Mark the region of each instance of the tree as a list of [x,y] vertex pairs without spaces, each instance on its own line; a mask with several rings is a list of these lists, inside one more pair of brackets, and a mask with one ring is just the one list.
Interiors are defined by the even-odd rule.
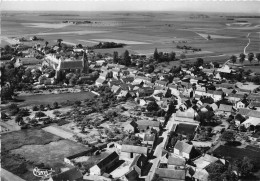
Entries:
[[29,110],[25,108],[24,110],[23,108],[19,110],[18,115],[20,115],[22,117],[29,116],[30,114]]
[[244,53],[242,53],[239,55],[239,59],[240,63],[243,63],[245,59],[245,57],[246,57]]
[[237,59],[238,58],[234,55],[233,54],[230,58],[230,59],[233,64],[236,63]]
[[248,55],[248,59],[250,63],[254,60],[254,54],[253,53],[249,53]]
[[242,158],[244,159],[238,159],[234,161],[233,166],[235,170],[239,173],[239,175],[243,176],[247,176],[250,175],[254,168],[254,163],[247,157]]
[[18,113],[20,109],[19,108],[17,105],[18,104],[12,104],[8,106],[8,109],[10,113],[10,115],[14,115]]
[[197,58],[196,65],[198,67],[203,65],[204,64],[204,60],[201,58]]
[[209,174],[208,180],[209,179],[211,181],[216,181],[223,180],[221,179],[222,175],[226,170],[225,166],[221,163],[219,163],[215,162],[217,163],[212,163],[207,166],[206,169],[206,170]]
[[114,63],[118,63],[118,53],[119,52],[115,51],[113,53],[113,61]]
[[235,140],[235,135],[233,131],[226,131],[221,135],[221,139],[222,141],[226,141],[230,142]]
[[7,119],[9,118],[6,113],[1,111],[1,119],[4,119],[2,120]]
[[39,108],[41,111],[44,111],[45,109],[44,105],[41,104]]
[[24,121],[23,120],[22,116],[18,115],[15,117],[15,122],[19,124],[18,125],[22,124],[20,123]]
[[57,109],[59,106],[57,102],[54,102],[53,105],[53,109]]
[[186,57],[187,56],[183,53],[180,54],[180,59],[185,59]]
[[259,64],[260,62],[260,53],[256,53],[256,57],[258,61]]
[[69,79],[69,84],[71,85],[75,85],[77,81],[77,79],[74,75],[73,77]]
[[42,117],[45,117],[46,115],[46,114],[40,111],[35,113],[35,117],[40,117],[38,118]]
[[155,48],[154,54],[154,58],[157,62],[159,58],[159,54],[157,48]]
[[158,104],[154,101],[150,101],[152,102],[149,102],[147,106],[147,110],[150,112],[155,111],[157,111],[159,108]]
[[61,47],[61,42],[64,40],[60,39],[57,39],[58,46]]
[[33,111],[38,111],[39,110],[37,106],[35,104],[32,108]]
[[211,37],[208,33],[207,38],[209,40],[211,40]]
[[4,100],[11,100],[13,95],[14,95],[14,88],[13,90],[12,86],[8,85],[6,85],[2,87],[1,92],[1,98]]
[[175,61],[176,57],[176,53],[175,52],[171,52],[169,56],[169,61]]
[[48,41],[45,41],[45,46],[46,48],[49,43]]
[[126,50],[123,55],[123,63],[126,67],[127,66],[131,65],[131,56],[130,58],[128,50]]

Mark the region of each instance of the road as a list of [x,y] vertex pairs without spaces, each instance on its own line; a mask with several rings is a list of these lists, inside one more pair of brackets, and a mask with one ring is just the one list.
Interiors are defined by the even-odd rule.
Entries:
[[250,44],[251,41],[249,37],[251,33],[248,33],[247,37],[248,39],[248,43],[244,48],[244,54],[247,55],[246,50],[246,49]]

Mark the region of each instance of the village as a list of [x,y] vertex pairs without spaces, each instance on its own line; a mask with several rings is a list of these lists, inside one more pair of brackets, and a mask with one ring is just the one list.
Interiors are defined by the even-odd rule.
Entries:
[[[60,39],[55,46],[41,45],[37,45],[14,53],[14,46],[1,49],[19,55],[6,62],[1,64],[2,84],[1,101],[8,106],[1,113],[1,134],[8,134],[14,131],[40,129],[70,141],[84,146],[83,151],[64,157],[62,161],[65,166],[59,173],[51,175],[47,180],[120,180],[125,181],[194,180],[199,181],[216,180],[237,180],[241,178],[249,178],[259,169],[260,161],[260,83],[259,75],[254,72],[243,70],[243,62],[248,61],[245,55],[239,57],[245,59],[239,63],[234,62],[234,55],[223,64],[214,62],[204,63],[202,57],[192,64],[180,63],[170,67],[170,62],[182,62],[175,53],[156,52],[149,57],[145,55],[132,55],[127,51],[120,57],[116,51],[113,55],[95,53],[95,50],[87,49],[81,45],[73,47],[65,44]],[[44,97],[41,104],[24,105],[23,108],[9,101],[22,97],[38,96]],[[14,88],[10,79],[12,75],[11,68],[22,73]],[[72,97],[70,101],[65,97],[56,102],[55,97],[68,93],[72,96],[80,93],[77,99]],[[52,96],[53,103],[49,104],[43,103],[48,96]],[[83,97],[87,93],[90,97]]]

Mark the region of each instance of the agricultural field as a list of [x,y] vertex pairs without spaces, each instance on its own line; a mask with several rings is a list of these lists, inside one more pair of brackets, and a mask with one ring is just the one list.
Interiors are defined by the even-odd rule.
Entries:
[[[125,43],[128,45],[118,51],[122,52],[128,48],[132,53],[145,54],[152,54],[156,46],[160,51],[168,52],[173,51],[180,53],[182,52],[175,47],[179,42],[186,41],[189,46],[200,48],[204,51],[209,53],[228,54],[239,54],[243,51],[248,42],[247,34],[251,33],[249,37],[252,39],[251,43],[248,47],[248,51],[253,52],[258,52],[259,48],[260,38],[258,33],[260,28],[258,20],[253,18],[246,19],[247,23],[243,24],[228,20],[222,14],[212,13],[207,13],[208,18],[198,18],[194,19],[190,18],[191,13],[179,12],[159,12],[155,13],[149,12],[133,12],[129,13],[117,12],[107,12],[100,14],[96,12],[87,12],[69,13],[65,16],[55,13],[55,15],[43,15],[48,12],[30,13],[16,12],[6,12],[2,19],[2,33],[1,37],[3,45],[13,43],[12,39],[15,37],[30,37],[34,35],[39,36],[48,41],[50,46],[56,44],[56,39],[61,38],[66,43],[73,45],[78,43],[88,46],[92,46],[100,41],[112,41]],[[61,23],[64,21],[81,21],[83,20],[91,21],[94,23],[86,24]],[[97,50],[102,53],[106,51],[113,52],[108,49]],[[212,40],[207,40],[207,35],[211,35]]]

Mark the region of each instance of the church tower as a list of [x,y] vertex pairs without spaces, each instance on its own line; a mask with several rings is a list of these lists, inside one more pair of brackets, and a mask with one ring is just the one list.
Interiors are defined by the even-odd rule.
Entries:
[[82,62],[83,66],[82,73],[87,73],[88,75],[89,71],[88,58],[86,53],[84,50],[83,55]]

